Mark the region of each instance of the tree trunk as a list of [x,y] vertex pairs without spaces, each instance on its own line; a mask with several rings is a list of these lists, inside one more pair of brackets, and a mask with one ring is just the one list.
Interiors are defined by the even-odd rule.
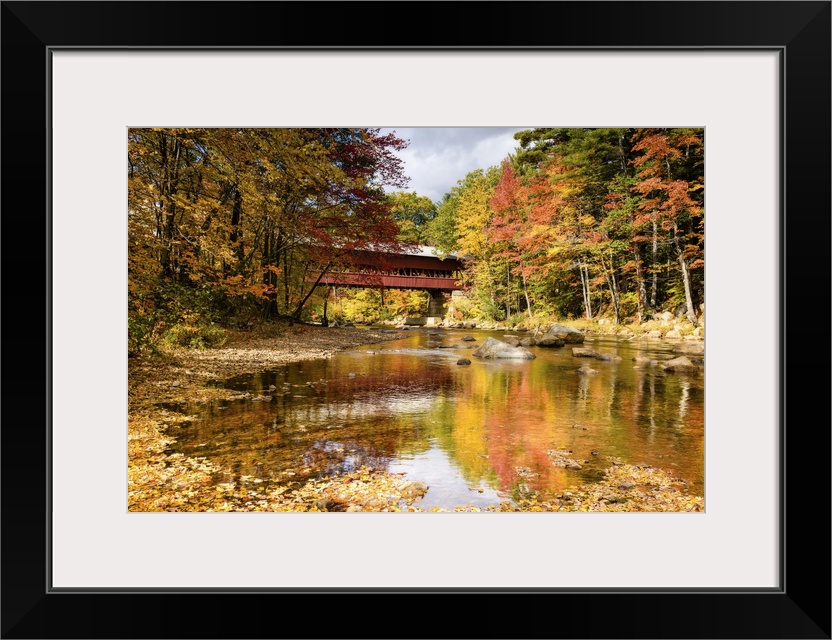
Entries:
[[620,304],[619,295],[614,273],[611,269],[607,269],[605,265],[601,264],[609,287],[614,311],[616,325],[620,324]]
[[592,320],[592,314],[590,296],[588,271],[587,267],[579,261],[578,263],[580,275],[581,275],[582,291],[586,317],[588,320]]
[[641,322],[645,321],[647,313],[647,294],[639,245],[635,243],[633,248],[635,265],[636,269],[638,321]]
[[241,215],[242,217],[242,195],[238,187],[234,195],[234,200],[232,209],[231,228],[229,239],[231,245],[237,256],[240,265],[244,258],[244,250],[242,242]]
[[510,307],[511,299],[511,287],[510,270],[509,265],[507,260],[506,265],[507,278],[506,299],[506,320],[511,316],[511,305]]
[[527,310],[530,320],[533,316],[532,313],[532,309],[528,293],[526,280],[525,275],[521,270],[522,281],[523,285],[523,291],[527,305]]
[[332,265],[327,265],[321,272],[314,283],[304,297],[298,304],[290,319],[290,325],[297,321],[299,321],[301,312],[305,304],[316,288],[324,276],[328,271]]
[[323,311],[322,326],[327,327],[328,325],[327,312],[328,300],[330,296],[331,292],[331,287],[327,292],[324,300]]
[[169,154],[167,136],[161,133],[160,144],[160,152],[162,167],[161,199],[163,211],[163,241],[160,258],[163,276],[172,279],[176,278],[175,258],[173,249],[174,245],[173,240],[174,236],[176,209],[175,199],[177,190],[178,174],[178,166],[181,144],[178,139],[174,139],[173,148]]
[[652,242],[652,266],[653,270],[652,277],[652,284],[649,308],[655,311],[657,304],[658,272],[656,268],[658,261],[657,257],[658,251],[658,235],[657,222],[654,220],[652,224],[653,231]]
[[676,250],[681,272],[685,294],[686,304],[686,315],[688,320],[693,324],[697,324],[698,320],[694,310],[692,296],[692,290],[690,274],[686,259],[685,259],[679,242],[676,224],[674,224],[673,231],[673,238],[674,246]]

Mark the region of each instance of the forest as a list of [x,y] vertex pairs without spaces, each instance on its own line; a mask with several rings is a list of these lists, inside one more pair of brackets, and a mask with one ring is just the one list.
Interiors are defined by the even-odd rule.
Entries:
[[203,347],[220,346],[228,329],[249,330],[277,323],[319,323],[326,301],[334,317],[367,325],[421,312],[428,302],[425,291],[334,290],[319,284],[325,273],[349,269],[352,253],[363,248],[399,254],[416,245],[432,245],[442,254],[464,259],[466,293],[453,307],[454,318],[499,321],[511,327],[538,319],[606,319],[615,325],[647,322],[656,312],[671,311],[694,326],[700,324],[704,300],[704,129],[672,128],[536,128],[516,133],[517,147],[499,166],[483,167],[460,178],[438,203],[411,190],[396,152],[406,148],[407,141],[374,128],[166,129],[130,129],[128,133],[129,353],[135,355],[162,345]]

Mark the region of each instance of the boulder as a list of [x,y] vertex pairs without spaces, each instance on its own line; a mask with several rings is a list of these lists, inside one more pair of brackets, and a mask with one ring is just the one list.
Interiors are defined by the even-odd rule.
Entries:
[[558,336],[552,335],[547,333],[540,337],[535,340],[535,345],[541,347],[560,347],[564,346],[564,339]]
[[524,347],[536,346],[535,345],[535,341],[532,337],[527,337],[520,340],[519,346]]
[[422,482],[411,482],[400,491],[403,498],[408,499],[420,497],[424,496],[430,487]]
[[589,367],[585,365],[575,370],[576,373],[582,375],[593,375],[598,373],[598,371]]
[[466,358],[461,358],[457,361],[457,365],[463,366],[466,365],[470,365],[472,361]]
[[672,350],[673,353],[680,354],[698,356],[704,356],[704,342],[685,342],[674,346]]
[[661,313],[654,315],[654,318],[667,322],[671,321],[674,317],[674,316],[670,311],[666,311]]
[[574,347],[576,348],[572,348],[572,355],[575,357],[579,357],[598,358],[602,355],[600,353],[592,349],[579,347]]
[[489,337],[472,353],[476,357],[487,359],[523,359],[530,360],[536,357],[532,352],[525,348],[512,346],[499,340]]
[[675,329],[670,329],[672,330],[667,331],[664,336],[666,338],[675,339],[679,339],[683,337],[679,331]]
[[520,340],[517,338],[512,336],[510,337],[505,337],[504,335],[504,340],[503,340],[505,343],[515,347],[520,346]]
[[584,334],[578,330],[561,324],[551,324],[547,330],[546,334],[559,337],[566,343],[584,343]]
[[662,336],[662,332],[658,330],[652,330],[645,333],[643,337],[650,338],[661,338]]
[[462,338],[462,341],[469,342],[477,340],[472,336],[468,335],[467,335]]
[[681,356],[664,362],[660,365],[664,371],[676,373],[695,373],[699,371],[699,367],[692,362],[685,356]]

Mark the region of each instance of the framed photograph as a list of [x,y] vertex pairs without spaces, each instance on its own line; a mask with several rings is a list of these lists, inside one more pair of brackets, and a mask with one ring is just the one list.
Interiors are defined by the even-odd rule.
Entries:
[[[828,376],[818,376],[816,337],[797,337],[814,318],[827,318],[830,214],[830,2],[688,2],[396,3],[262,3],[4,2],[2,29],[4,109],[5,417],[3,435],[2,637],[248,637],[302,633],[302,637],[434,636],[437,627],[424,598],[473,596],[489,606],[457,621],[465,635],[492,637],[830,638]],[[128,192],[128,175],[144,131],[229,129],[243,131],[308,131],[316,127],[379,127],[381,134],[406,129],[656,128],[679,133],[678,144],[704,142],[704,292],[709,324],[703,382],[702,494],[663,513],[492,512],[436,513],[219,513],[221,482],[203,513],[180,513],[168,496],[128,505],[128,406],[128,262],[136,237],[124,214],[155,200]],[[440,278],[438,267],[410,260],[383,278]],[[340,510],[327,493],[312,511]],[[693,389],[673,400],[687,410]],[[233,209],[234,193],[215,194]],[[209,144],[227,144],[218,133]],[[268,144],[290,144],[274,135]]]

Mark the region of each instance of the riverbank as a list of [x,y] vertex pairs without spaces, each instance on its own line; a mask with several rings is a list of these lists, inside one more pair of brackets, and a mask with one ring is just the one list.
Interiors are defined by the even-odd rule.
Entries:
[[266,371],[286,363],[330,357],[333,353],[358,346],[386,341],[397,338],[397,331],[296,325],[272,328],[272,335],[238,332],[229,334],[225,347],[205,350],[180,348],[128,359],[128,510],[135,511],[213,511],[299,510],[280,495],[265,496],[242,486],[217,486],[213,479],[223,470],[205,459],[167,453],[178,428],[193,418],[164,408],[166,404],[202,404],[218,400],[241,400],[245,397],[233,391],[215,386],[212,382],[236,375]]
[[318,326],[296,325],[279,327],[269,335],[246,332],[230,333],[224,347],[213,349],[194,349],[182,348],[165,350],[154,355],[130,358],[128,362],[130,410],[158,403],[206,401],[230,394],[228,390],[210,388],[210,381],[248,373],[259,373],[287,363],[329,357],[335,352],[364,345],[388,341],[397,337],[398,331],[349,328],[326,328]]
[[[531,318],[524,316],[514,316],[508,321],[496,321],[481,319],[458,320],[446,319],[431,327],[450,329],[473,329],[499,331],[512,331],[538,333],[543,332],[552,324],[561,324],[578,330],[586,334],[611,335],[626,337],[679,340],[703,340],[705,335],[704,314],[700,317],[700,322],[696,325],[669,312],[663,312],[650,319],[641,322],[632,320],[617,324],[609,318],[583,319],[558,319],[547,316],[535,316]],[[400,329],[406,328],[413,319],[401,317],[380,324]],[[412,324],[418,324],[419,318]]]
[[[190,457],[169,452],[178,428],[192,420],[193,416],[164,408],[164,403],[198,404],[221,400],[253,401],[241,393],[219,387],[214,382],[235,375],[267,371],[285,363],[328,357],[337,351],[392,340],[404,334],[397,331],[298,325],[279,329],[269,336],[247,333],[231,334],[224,348],[207,350],[178,349],[129,361],[128,509],[137,511],[420,511],[418,500],[427,488],[414,478],[365,469],[328,481],[288,473],[285,484],[264,491],[260,478],[239,477],[232,482],[217,483],[225,470],[201,457]],[[502,504],[483,509],[469,505],[458,505],[458,511],[703,511],[702,498],[685,494],[685,483],[647,465],[634,466],[611,460],[603,482],[571,488],[555,501],[539,502],[532,497],[519,505]]]

